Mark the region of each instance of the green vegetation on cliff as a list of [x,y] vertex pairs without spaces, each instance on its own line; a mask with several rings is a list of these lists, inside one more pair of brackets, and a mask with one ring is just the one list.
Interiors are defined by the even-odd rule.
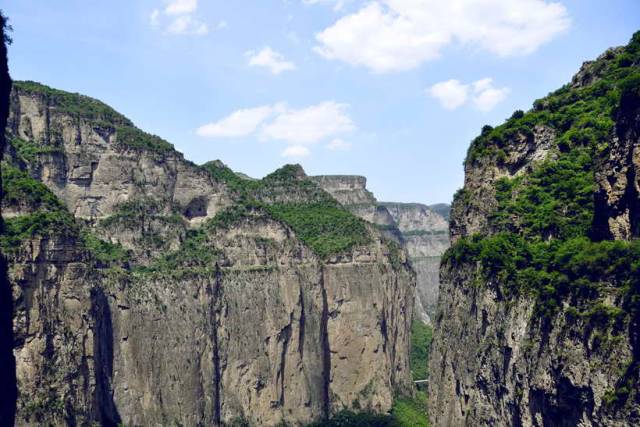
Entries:
[[335,203],[314,203],[312,204],[277,204],[266,207],[273,217],[289,225],[300,239],[316,252],[319,256],[324,257],[345,251],[356,245],[367,244],[370,238],[364,222]]
[[427,398],[425,393],[421,392],[417,392],[415,397],[411,397],[396,399],[390,414],[378,414],[366,411],[362,412],[356,412],[348,410],[343,410],[332,416],[329,420],[321,421],[315,423],[309,424],[309,427],[429,427],[429,421],[427,415]]
[[535,101],[533,109],[527,112],[518,111],[502,125],[495,128],[485,125],[480,136],[473,141],[469,149],[467,160],[472,163],[481,159],[494,158],[502,162],[506,157],[505,148],[519,137],[532,138],[534,127],[540,125],[548,126],[556,132],[556,142],[561,152],[567,152],[577,147],[587,147],[601,151],[607,149],[607,141],[614,126],[613,114],[618,106],[622,95],[630,91],[637,91],[640,80],[640,70],[637,65],[640,58],[640,31],[633,36],[629,45],[619,51],[611,50],[601,59],[592,65],[591,73],[598,76],[595,82],[579,87],[567,85],[543,99]]
[[[513,178],[501,178],[495,184],[497,206],[488,220],[489,234],[463,237],[449,249],[443,259],[443,264],[452,269],[468,267],[477,272],[475,280],[478,285],[497,286],[500,295],[510,298],[520,295],[529,295],[535,302],[534,316],[547,326],[558,316],[563,314],[573,322],[581,322],[592,339],[591,347],[604,346],[628,333],[640,315],[640,240],[620,241],[602,240],[596,229],[596,168],[609,158],[619,125],[617,119],[627,104],[636,105],[640,99],[640,32],[635,34],[628,46],[610,51],[584,69],[575,82],[534,103],[534,108],[527,112],[518,111],[501,126],[494,128],[486,126],[479,137],[474,140],[468,152],[467,167],[496,164],[503,167],[513,166],[510,162],[513,146],[525,141],[533,142],[534,129],[539,125],[551,129],[554,135],[547,159],[530,165],[529,169]],[[626,399],[630,378],[637,378],[640,362],[636,357],[621,376],[618,388],[607,394],[612,401]],[[475,202],[467,189],[456,194],[456,202],[468,205]]]
[[44,184],[28,175],[27,173],[3,161],[2,166],[2,172],[3,206],[10,206],[23,207],[31,211],[37,210],[50,212],[57,211],[66,211],[65,207],[58,199]]
[[36,236],[47,237],[51,235],[58,235],[76,230],[73,219],[64,206],[45,185],[31,177],[25,172],[3,161],[2,166],[2,176],[3,208],[13,208],[25,212],[19,215],[4,219],[4,228],[0,237],[0,245],[5,252],[17,250],[24,241]]
[[37,144],[17,137],[7,138],[11,146],[15,149],[18,156],[23,162],[30,163],[35,161],[39,155],[46,154],[60,153],[62,152],[61,148],[54,146]]
[[412,323],[411,332],[411,338],[410,361],[413,380],[423,380],[428,378],[428,369],[429,355],[433,333],[432,327],[415,318]]
[[1,163],[2,174],[3,208],[21,211],[17,216],[10,216],[3,221],[4,228],[0,236],[0,247],[5,254],[19,250],[25,242],[35,237],[49,238],[56,237],[62,237],[72,239],[79,239],[95,260],[104,265],[127,262],[129,253],[119,245],[103,241],[78,225],[64,205],[44,184],[28,175],[29,174],[6,162]]
[[[467,161],[471,163],[492,159],[500,164],[513,141],[521,137],[530,138],[536,125],[548,126],[556,132],[555,147],[547,160],[534,164],[530,172],[512,179],[502,178],[496,182],[497,209],[488,221],[495,234],[488,236],[473,236],[462,239],[447,252],[444,261],[455,266],[467,262],[478,262],[485,278],[496,277],[511,295],[522,291],[535,295],[539,314],[550,316],[560,308],[560,302],[569,295],[597,296],[600,283],[615,284],[629,314],[638,303],[636,299],[640,245],[636,242],[591,241],[594,218],[595,163],[608,152],[615,123],[614,119],[623,97],[640,92],[640,33],[636,33],[628,47],[610,51],[589,67],[591,83],[574,87],[568,85],[534,104],[534,109],[526,113],[516,112],[504,125],[494,128],[486,127],[470,148]],[[456,195],[458,199],[470,196],[463,191]]]
[[100,101],[77,93],[71,93],[53,88],[33,81],[13,81],[13,88],[20,93],[46,97],[50,106],[55,108],[62,112],[72,116],[94,121],[129,126],[133,126],[130,120],[107,105]]
[[[127,118],[102,102],[86,96],[60,90],[32,81],[14,81],[13,86],[17,93],[37,96],[46,98],[48,104],[53,110],[70,116],[75,119],[87,121],[92,126],[108,132],[116,132],[115,143],[123,148],[134,150],[145,150],[161,154],[174,152],[174,146],[157,136],[146,133],[135,127],[133,123]],[[18,140],[15,145],[21,155],[25,156],[25,160],[32,161],[35,154],[50,152],[57,148]]]
[[364,221],[353,215],[311,181],[306,178],[301,168],[296,165],[286,165],[261,180],[252,180],[241,178],[230,169],[218,162],[209,162],[203,166],[214,179],[224,183],[238,195],[235,205],[217,215],[214,219],[216,224],[226,226],[254,210],[262,210],[276,220],[284,223],[291,227],[299,238],[321,257],[325,257],[346,251],[355,246],[369,243],[371,238]]

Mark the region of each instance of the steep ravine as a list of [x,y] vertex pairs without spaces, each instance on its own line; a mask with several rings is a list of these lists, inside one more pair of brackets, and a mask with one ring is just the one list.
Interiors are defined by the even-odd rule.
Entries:
[[184,159],[169,143],[136,129],[129,120],[97,100],[28,82],[15,82],[6,134],[9,138],[2,169],[5,196],[1,204],[8,228],[2,237],[2,250],[8,257],[15,307],[13,319],[19,395],[17,425],[212,425],[247,422],[251,425],[305,424],[346,409],[388,412],[396,396],[411,394],[412,388],[408,357],[416,277],[404,254],[373,226],[350,214],[295,166],[287,166],[259,181],[247,180],[215,161],[199,167]]
[[436,426],[621,426],[640,425],[640,354],[638,342],[640,307],[639,179],[640,156],[640,33],[636,33],[628,46],[609,50],[595,61],[585,63],[571,83],[535,103],[530,112],[516,111],[506,123],[494,129],[487,125],[471,145],[465,164],[465,187],[455,195],[451,213],[451,248],[444,256],[441,271],[441,285],[430,366],[430,416]]

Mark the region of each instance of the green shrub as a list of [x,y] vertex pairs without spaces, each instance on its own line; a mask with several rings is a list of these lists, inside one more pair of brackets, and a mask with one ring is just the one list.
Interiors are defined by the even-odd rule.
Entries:
[[574,88],[567,85],[544,98],[534,102],[534,108],[527,112],[517,111],[502,125],[495,128],[484,127],[480,136],[473,141],[468,152],[467,161],[472,163],[482,158],[491,158],[499,155],[500,151],[511,144],[515,137],[520,136],[527,138],[532,137],[534,125],[545,125],[557,131],[557,143],[562,148],[593,145],[603,141],[610,135],[614,125],[613,117],[623,95],[632,91],[637,94],[639,86],[640,70],[630,64],[640,64],[640,51],[636,45],[636,34],[629,45],[621,52],[616,55],[610,55],[591,66],[599,78],[596,82],[585,87]]
[[622,312],[613,308],[600,310],[596,304],[591,315],[594,319],[601,318],[606,313],[607,317],[617,318],[639,312],[640,296],[640,241],[606,241],[594,242],[585,237],[575,237],[565,241],[532,241],[513,233],[501,233],[486,237],[475,236],[461,239],[447,251],[443,257],[443,262],[454,268],[459,268],[465,264],[471,264],[480,266],[480,273],[485,281],[497,278],[500,285],[507,294],[517,295],[521,293],[536,296],[537,311],[540,316],[547,317],[555,314],[561,301],[570,295],[590,299],[599,297],[598,290],[602,283],[612,284],[620,290],[622,297]]
[[429,425],[427,401],[427,397],[426,393],[418,391],[415,397],[411,398],[401,398],[395,400],[392,411],[392,416],[394,420],[393,427],[428,427]]
[[157,136],[144,132],[139,129],[132,126],[118,126],[116,132],[116,144],[127,149],[142,151],[148,151],[160,154],[164,154],[174,152],[174,148],[172,144]]
[[3,232],[0,236],[0,245],[5,253],[17,250],[25,241],[37,236],[41,237],[64,236],[68,235],[72,236],[77,233],[77,228],[70,214],[64,211],[47,212],[45,211],[39,211],[34,213],[9,218],[4,221],[4,228]]
[[46,97],[50,106],[58,109],[63,112],[76,117],[94,121],[102,121],[122,125],[133,126],[133,124],[125,117],[107,105],[99,101],[89,97],[75,93],[71,93],[55,89],[39,83],[31,81],[14,81],[13,86],[16,90],[30,94]]
[[2,166],[2,176],[3,206],[11,206],[23,210],[23,214],[4,220],[4,228],[0,240],[0,245],[5,252],[17,250],[25,241],[37,236],[46,237],[52,236],[75,235],[78,230],[73,218],[59,200],[45,185],[31,177],[26,173],[3,161]]
[[345,251],[356,245],[366,244],[370,242],[369,233],[363,220],[356,217],[334,202],[325,203],[299,204],[276,204],[265,207],[274,218],[282,221],[290,226],[299,238],[320,256],[324,257]]
[[9,144],[14,147],[19,158],[27,163],[31,163],[37,160],[37,157],[42,154],[62,153],[63,151],[61,147],[46,145],[41,145],[30,141],[26,141],[17,137],[8,138]]
[[94,259],[103,265],[121,264],[130,260],[130,253],[119,244],[114,244],[100,239],[88,231],[84,229],[81,234],[82,241],[86,249],[93,255]]
[[57,198],[44,184],[28,175],[27,173],[3,161],[1,168],[2,168],[2,173],[3,205],[8,206],[25,207],[31,210],[55,211],[65,209],[63,204]]
[[376,414],[368,412],[363,412],[357,413],[347,410],[343,410],[332,416],[329,420],[320,421],[310,424],[309,427],[394,427],[396,425],[392,416],[383,414]]
[[410,363],[413,380],[423,380],[428,378],[428,371],[429,355],[432,339],[433,331],[430,325],[425,325],[421,320],[414,319],[412,323],[411,333]]
[[[626,98],[638,99],[640,87],[640,49],[640,33],[636,33],[628,46],[621,51],[612,51],[590,66],[595,81],[581,88],[567,85],[534,103],[534,108],[527,112],[516,111],[504,124],[495,128],[484,127],[480,136],[473,141],[468,153],[467,166],[479,161],[499,162],[520,138],[531,138],[536,126],[543,125],[554,130],[557,147],[553,148],[553,155],[516,177],[498,179],[495,184],[497,206],[494,213],[488,218],[491,235],[465,237],[449,248],[442,261],[453,269],[465,265],[479,270],[479,281],[500,287],[506,297],[523,294],[535,296],[536,315],[544,319],[555,315],[567,301],[575,305],[588,300],[590,308],[574,313],[595,328],[621,327],[625,319],[638,312],[639,294],[640,243],[635,242],[592,241],[590,237],[594,218],[595,171],[596,163],[607,156],[617,114]],[[612,286],[619,297],[618,308],[600,304],[604,285]],[[456,200],[468,203],[474,202],[465,191],[456,195]]]

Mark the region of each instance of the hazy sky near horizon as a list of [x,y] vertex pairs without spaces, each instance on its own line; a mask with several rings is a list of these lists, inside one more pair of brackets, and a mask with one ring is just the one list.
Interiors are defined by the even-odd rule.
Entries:
[[429,203],[448,202],[464,180],[463,162],[468,145],[484,124],[498,125],[516,109],[528,109],[534,101],[567,82],[585,60],[593,59],[609,47],[625,44],[640,27],[640,1],[636,0],[237,0],[112,0],[103,3],[80,0],[0,0],[0,7],[11,20],[14,42],[9,51],[10,69],[13,79],[38,81],[56,88],[85,94],[104,101],[133,120],[142,129],[167,139],[196,164],[219,158],[235,170],[259,178],[286,163],[301,163],[308,174],[356,174],[368,177],[368,186],[380,200]]

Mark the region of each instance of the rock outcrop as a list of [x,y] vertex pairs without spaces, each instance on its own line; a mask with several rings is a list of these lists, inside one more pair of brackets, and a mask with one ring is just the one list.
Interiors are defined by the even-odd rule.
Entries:
[[130,121],[99,101],[29,82],[17,82],[12,93],[3,172],[5,195],[2,208],[8,225],[1,246],[9,261],[9,276],[13,286],[15,353],[17,358],[18,406],[17,425],[214,425],[244,423],[251,425],[303,424],[326,417],[342,409],[389,411],[395,395],[412,392],[408,358],[415,278],[406,257],[375,228],[350,214],[310,180],[299,167],[286,167],[260,181],[243,179],[217,161],[201,166],[188,162],[165,141],[136,129]]
[[640,32],[627,47],[610,50],[593,62],[586,63],[571,84],[536,102],[529,112],[518,111],[503,125],[496,128],[486,127],[470,147],[465,166],[465,186],[454,199],[451,215],[452,247],[443,258],[439,302],[430,367],[430,416],[436,426],[623,426],[640,424],[640,344],[638,340],[640,305],[640,246],[638,238],[640,119]]
[[[366,187],[366,178],[361,176],[339,175],[312,176],[316,183],[335,198],[352,213],[378,226],[383,233],[406,248],[417,278],[417,290],[415,304],[416,315],[425,323],[431,324],[431,319],[434,315],[438,295],[440,258],[449,246],[448,220],[428,206],[412,203],[378,202],[373,194]],[[448,204],[435,205],[440,211],[448,216]]]

